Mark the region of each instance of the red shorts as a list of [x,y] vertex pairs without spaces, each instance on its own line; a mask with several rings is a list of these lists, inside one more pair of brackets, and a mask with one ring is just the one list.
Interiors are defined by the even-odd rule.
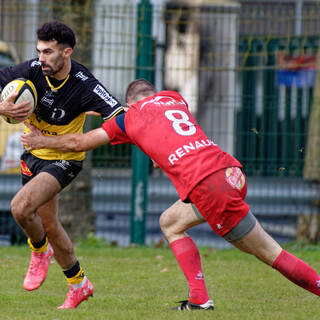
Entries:
[[221,236],[223,236],[235,227],[245,215],[249,212],[250,208],[248,204],[244,201],[247,190],[247,185],[245,176],[239,167],[233,167],[231,168],[223,169],[213,173],[200,182],[189,194],[189,198],[193,204],[195,204],[203,217],[215,232]]

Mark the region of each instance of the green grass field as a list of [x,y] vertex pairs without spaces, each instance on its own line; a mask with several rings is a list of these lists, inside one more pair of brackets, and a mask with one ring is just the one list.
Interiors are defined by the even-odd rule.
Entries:
[[[166,320],[177,319],[216,319],[231,320],[298,319],[320,319],[320,298],[294,285],[272,269],[250,256],[235,250],[223,250],[201,249],[202,262],[208,290],[215,303],[215,311],[194,312],[182,312],[169,310],[176,305],[176,301],[187,298],[188,291],[186,282],[170,250],[166,248],[159,249],[138,247],[132,248],[85,246],[76,247],[76,253],[88,277],[94,285],[95,289],[94,297],[83,303],[75,310],[57,310],[56,307],[62,303],[68,289],[63,275],[56,262],[52,263],[45,283],[37,291],[27,292],[22,287],[23,277],[28,265],[30,252],[26,246],[18,247],[0,247],[0,270],[1,274],[0,295],[0,319],[49,320],[76,319],[162,319]],[[312,247],[303,250],[290,247],[288,250],[306,261],[320,272],[320,248]]]

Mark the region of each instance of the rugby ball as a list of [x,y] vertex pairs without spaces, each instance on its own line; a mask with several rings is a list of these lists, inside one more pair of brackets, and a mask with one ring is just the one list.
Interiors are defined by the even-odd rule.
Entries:
[[36,89],[33,83],[29,80],[22,78],[18,78],[8,83],[3,89],[0,97],[1,101],[5,100],[7,97],[16,92],[18,92],[18,96],[14,99],[14,103],[19,103],[29,101],[32,107],[28,115],[23,120],[19,121],[13,119],[8,117],[3,116],[3,119],[7,122],[11,124],[16,124],[21,122],[27,119],[34,110],[36,106],[37,102],[37,94]]

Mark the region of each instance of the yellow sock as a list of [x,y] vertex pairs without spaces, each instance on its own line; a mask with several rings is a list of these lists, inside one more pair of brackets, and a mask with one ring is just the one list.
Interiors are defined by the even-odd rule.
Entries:
[[33,251],[37,253],[39,253],[46,252],[48,248],[48,239],[46,236],[46,240],[44,245],[39,248],[35,248],[31,242],[30,238],[27,239],[27,242],[32,251]]
[[83,269],[80,266],[80,269],[78,273],[74,276],[69,278],[68,276],[67,278],[67,282],[72,285],[76,285],[82,283],[83,280],[85,276],[84,273]]

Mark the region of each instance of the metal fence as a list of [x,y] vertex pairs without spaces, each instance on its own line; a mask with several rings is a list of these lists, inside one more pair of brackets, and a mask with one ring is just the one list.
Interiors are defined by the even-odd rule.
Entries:
[[[314,97],[317,86],[316,78],[319,29],[320,5],[315,1],[229,1],[197,5],[195,1],[152,1],[151,34],[141,34],[137,26],[144,16],[139,16],[137,5],[149,1],[109,1],[105,0],[67,1],[16,1],[0,0],[0,38],[11,48],[5,50],[0,46],[0,66],[31,58],[35,56],[36,28],[46,20],[59,19],[67,23],[75,30],[78,42],[74,58],[88,66],[92,71],[120,101],[124,102],[124,93],[126,86],[137,75],[137,59],[139,38],[152,40],[152,48],[144,53],[152,63],[146,67],[157,89],[169,89],[179,91],[189,103],[192,111],[209,136],[225,150],[236,156],[244,165],[248,180],[248,202],[267,230],[281,241],[295,239],[297,216],[318,211],[315,199],[319,198],[319,184],[303,180],[310,111],[317,106]],[[92,151],[87,158],[85,172],[90,176],[91,184],[92,209],[95,215],[96,234],[123,245],[130,244],[131,186],[131,148],[128,144],[114,147],[105,146]],[[0,121],[0,214],[0,232],[5,240],[16,239],[16,228],[10,217],[9,200],[19,187],[16,166],[21,147],[16,141],[22,127],[9,125]],[[178,198],[175,191],[163,173],[149,167],[146,237],[147,244],[157,243],[161,237],[158,220],[160,213]],[[205,225],[194,228],[192,232],[198,244],[212,246],[227,246],[225,242],[213,234]],[[89,119],[87,128],[100,126],[101,122],[97,119]]]

